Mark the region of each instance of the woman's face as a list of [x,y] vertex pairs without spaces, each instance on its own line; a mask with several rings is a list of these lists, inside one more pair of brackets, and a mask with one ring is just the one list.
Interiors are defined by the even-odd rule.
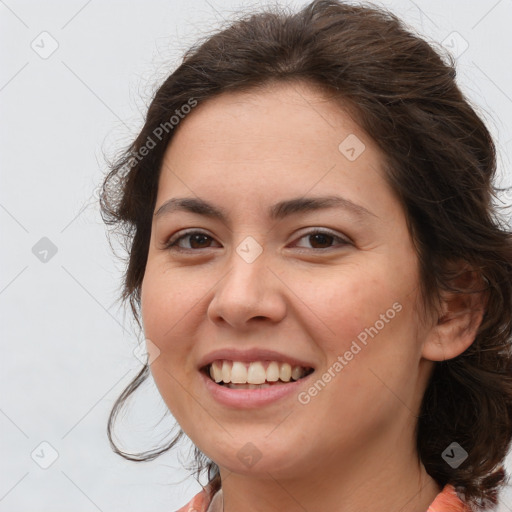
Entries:
[[150,366],[159,392],[184,431],[203,452],[223,468],[239,473],[291,476],[320,467],[350,464],[364,452],[367,465],[381,457],[409,457],[413,448],[415,417],[433,364],[422,357],[422,348],[430,328],[418,320],[419,290],[418,261],[399,202],[384,179],[381,151],[339,106],[310,85],[281,85],[251,93],[226,93],[198,106],[181,122],[165,155],[158,190],[147,264],[142,287],[142,311],[145,337],[161,351]]

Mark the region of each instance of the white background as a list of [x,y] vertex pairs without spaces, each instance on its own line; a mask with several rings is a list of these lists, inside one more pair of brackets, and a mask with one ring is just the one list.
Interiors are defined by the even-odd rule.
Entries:
[[[250,7],[248,2],[221,0],[153,0],[149,2],[90,1],[47,2],[0,0],[0,116],[1,122],[0,155],[1,184],[0,193],[0,313],[2,345],[0,419],[0,512],[37,511],[172,511],[186,503],[200,488],[181,466],[176,454],[187,460],[189,445],[148,463],[128,462],[111,452],[106,435],[106,423],[113,402],[141,367],[133,352],[137,344],[129,313],[117,303],[122,262],[111,253],[94,194],[105,169],[103,151],[110,155],[128,143],[141,127],[143,113],[156,86],[176,67],[185,49],[239,7]],[[510,155],[512,151],[512,0],[386,0],[380,4],[389,7],[432,41],[459,41],[452,49],[460,52],[466,40],[469,48],[458,57],[459,85],[479,108],[497,141],[503,182],[511,185]],[[120,434],[125,450],[144,451],[161,444],[174,422],[169,415],[157,426],[166,409],[151,379],[137,393]],[[44,30],[59,44],[57,50],[45,60],[31,48],[32,41],[39,45]],[[31,250],[44,236],[51,240],[58,252],[43,263]],[[59,455],[49,469],[42,469],[30,456],[35,449],[41,462],[48,461],[53,449],[39,443],[48,442]],[[512,492],[504,495],[500,512],[512,511]],[[45,50],[51,49],[51,39],[45,39]]]

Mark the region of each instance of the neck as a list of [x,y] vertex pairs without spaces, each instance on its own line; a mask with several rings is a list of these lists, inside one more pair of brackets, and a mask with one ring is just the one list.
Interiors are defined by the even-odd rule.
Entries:
[[403,440],[396,439],[396,444],[387,444],[387,451],[378,450],[373,446],[357,451],[350,456],[335,454],[331,458],[325,457],[317,464],[309,468],[300,475],[277,475],[271,470],[257,475],[244,475],[221,469],[224,508],[224,512],[295,512],[333,510],[340,512],[354,512],[378,510],[380,512],[425,512],[442,488],[430,477],[412,449],[407,453],[398,453],[398,448]]

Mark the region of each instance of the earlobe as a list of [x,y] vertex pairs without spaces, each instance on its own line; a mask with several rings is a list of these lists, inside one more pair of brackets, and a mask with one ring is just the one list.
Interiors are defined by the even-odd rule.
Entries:
[[487,301],[487,286],[482,276],[465,265],[463,269],[452,282],[453,290],[461,291],[441,291],[441,310],[437,317],[437,322],[433,324],[424,342],[422,353],[424,358],[434,361],[442,361],[454,358],[464,352],[474,341],[484,317]]

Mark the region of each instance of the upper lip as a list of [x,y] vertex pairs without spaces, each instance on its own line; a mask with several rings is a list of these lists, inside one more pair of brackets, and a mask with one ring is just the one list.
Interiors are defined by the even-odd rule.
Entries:
[[246,362],[267,361],[275,361],[284,363],[288,363],[292,366],[300,366],[306,368],[314,368],[313,364],[304,360],[277,352],[273,350],[254,348],[245,350],[225,348],[226,349],[218,349],[210,352],[200,359],[199,364],[200,369],[209,365],[216,360],[225,360]]

